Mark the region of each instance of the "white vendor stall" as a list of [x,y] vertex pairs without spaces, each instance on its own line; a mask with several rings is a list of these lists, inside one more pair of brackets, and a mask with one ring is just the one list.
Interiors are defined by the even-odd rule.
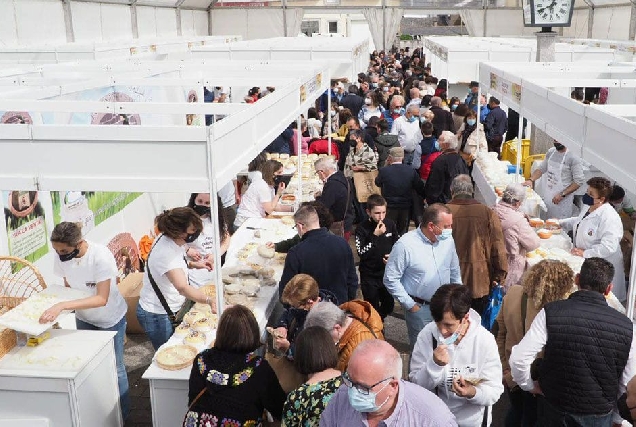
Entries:
[[[58,190],[172,192],[207,192],[216,195],[220,183],[226,183],[259,153],[328,88],[330,74],[325,65],[301,63],[224,63],[220,61],[179,63],[149,61],[132,65],[113,63],[106,68],[111,74],[105,76],[103,64],[95,69],[95,64],[74,67],[76,74],[64,81],[64,65],[49,66],[40,75],[5,80],[0,87],[23,86],[19,91],[0,91],[0,111],[26,112],[35,118],[31,124],[0,124],[0,151],[14,158],[30,159],[27,163],[8,162],[0,173],[2,188],[45,191]],[[225,85],[274,85],[277,89],[254,104],[204,104],[200,92],[213,81]],[[118,96],[94,99],[91,90],[111,93],[116,88],[134,88],[138,91],[143,87],[152,88],[154,95],[139,102]],[[277,297],[276,287],[263,290],[255,309],[262,324]],[[83,114],[89,121],[108,114],[119,120],[122,115],[135,121],[127,126],[105,126],[98,120],[86,125],[76,117]],[[184,412],[187,395],[181,383],[180,398],[169,401],[178,403],[168,426],[178,425]],[[157,426],[166,418],[158,411],[169,407],[158,390],[153,400],[153,420]],[[194,123],[192,116],[223,114],[223,119],[208,127]],[[223,307],[223,285],[221,271],[217,269],[217,305]],[[147,376],[157,380],[156,388],[172,388],[151,367]],[[217,201],[213,196],[212,205],[215,239],[218,246]],[[37,393],[36,383],[23,382],[24,392]],[[81,396],[71,394],[71,405],[80,405]],[[176,94],[177,102],[165,100],[165,92]],[[0,381],[0,393],[13,387]],[[217,246],[215,265],[221,265]],[[191,100],[189,91],[198,93]],[[39,98],[53,96],[58,98],[45,100]]]
[[174,57],[233,60],[302,61],[308,61],[329,63],[332,78],[346,77],[352,82],[356,82],[358,73],[367,71],[369,66],[368,39],[341,38],[301,37],[293,38],[282,37],[245,41],[219,45],[194,46],[187,54],[170,55]]
[[52,330],[50,338],[36,347],[16,347],[0,360],[0,426],[103,426],[122,426],[123,422],[121,417],[113,340],[115,332]]
[[[636,153],[636,143],[633,138],[636,133],[636,74],[633,63],[619,64],[600,63],[583,65],[579,64],[553,63],[518,64],[511,63],[497,64],[485,63],[480,65],[480,83],[501,100],[550,136],[562,142],[571,150],[609,176],[631,193],[636,192],[636,177],[632,160]],[[576,87],[608,87],[608,105],[586,105],[571,99],[569,95],[571,88]],[[634,310],[636,269],[631,271],[627,310],[631,318]]]

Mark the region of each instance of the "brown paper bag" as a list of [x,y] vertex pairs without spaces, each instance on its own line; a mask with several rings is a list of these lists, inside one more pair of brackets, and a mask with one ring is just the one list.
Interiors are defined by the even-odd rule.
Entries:
[[381,194],[380,188],[375,185],[375,179],[378,175],[378,170],[363,172],[353,172],[353,179],[356,192],[357,200],[361,203],[366,203],[368,197],[372,194]]

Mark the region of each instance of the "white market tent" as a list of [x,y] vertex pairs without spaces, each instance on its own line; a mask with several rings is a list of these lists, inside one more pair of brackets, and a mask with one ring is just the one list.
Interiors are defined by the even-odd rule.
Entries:
[[[483,63],[480,67],[480,84],[502,101],[551,137],[563,142],[569,149],[613,179],[631,193],[636,192],[636,175],[633,165],[633,159],[636,155],[636,146],[634,139],[636,132],[636,70],[633,63],[615,64],[598,64],[539,63],[529,64],[507,63]],[[570,98],[570,89],[576,87],[609,87],[608,105],[585,105]],[[627,314],[632,319],[636,300],[636,270],[631,270]],[[636,252],[632,253],[632,263],[636,262]]]
[[[436,76],[447,79],[449,84],[456,84],[467,83],[478,78],[480,62],[511,62],[530,63],[536,61],[537,42],[535,38],[451,37],[432,37],[425,37],[423,47],[427,62],[431,62],[431,68]],[[631,61],[633,57],[633,52],[619,50],[610,46],[602,46],[557,42],[555,46],[555,62]]]
[[352,83],[356,81],[358,73],[367,71],[369,66],[369,39],[301,37],[292,38],[280,37],[275,38],[236,42],[224,44],[197,46],[190,49],[189,53],[170,55],[175,58],[235,60],[299,61],[311,61],[327,63],[330,65],[331,74],[332,78],[347,77]]
[[114,42],[68,43],[53,45],[5,46],[0,47],[0,64],[30,64],[96,60],[119,60],[129,58],[152,57],[160,59],[169,53],[184,52],[198,46],[223,44],[240,41],[241,36],[202,36],[142,39]]
[[[325,65],[301,63],[246,63],[241,61],[188,64],[150,61],[145,63],[114,63],[108,68],[111,76],[105,75],[102,64],[74,64],[75,75],[67,75],[68,63],[47,66],[40,77],[17,79],[26,87],[16,99],[13,91],[0,93],[0,111],[25,111],[32,115],[53,114],[55,124],[22,124],[0,125],[0,151],[10,158],[29,158],[28,162],[8,162],[0,173],[0,181],[4,189],[41,190],[47,191],[66,190],[149,192],[208,192],[215,195],[220,185],[229,181],[326,90],[330,75]],[[253,104],[208,104],[181,102],[132,102],[65,99],[38,99],[51,94],[68,95],[92,89],[117,86],[156,87],[167,90],[206,86],[210,84],[276,86],[276,91]],[[64,113],[94,113],[161,116],[158,124],[134,126],[99,126],[56,122]],[[226,117],[211,126],[186,126],[186,114],[222,114]],[[11,86],[11,78],[0,82]],[[213,209],[217,209],[216,198],[212,198]],[[222,287],[219,268],[217,282]],[[218,250],[216,264],[221,265]]]

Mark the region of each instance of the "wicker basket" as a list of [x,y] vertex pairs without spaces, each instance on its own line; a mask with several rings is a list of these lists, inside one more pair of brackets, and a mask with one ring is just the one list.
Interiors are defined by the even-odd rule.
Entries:
[[40,292],[46,288],[45,282],[37,267],[25,260],[11,256],[0,256],[0,308],[13,309],[34,293]]

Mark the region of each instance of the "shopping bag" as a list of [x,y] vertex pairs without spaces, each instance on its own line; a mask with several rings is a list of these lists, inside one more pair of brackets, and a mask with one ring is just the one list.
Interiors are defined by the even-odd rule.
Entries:
[[375,185],[375,179],[378,175],[378,169],[372,171],[362,172],[357,171],[353,173],[353,179],[356,192],[357,200],[361,203],[366,203],[368,197],[372,194],[381,194],[380,188]]
[[482,326],[491,331],[501,307],[503,298],[504,291],[503,287],[498,282],[492,289],[490,293],[489,298],[488,304],[482,315]]

